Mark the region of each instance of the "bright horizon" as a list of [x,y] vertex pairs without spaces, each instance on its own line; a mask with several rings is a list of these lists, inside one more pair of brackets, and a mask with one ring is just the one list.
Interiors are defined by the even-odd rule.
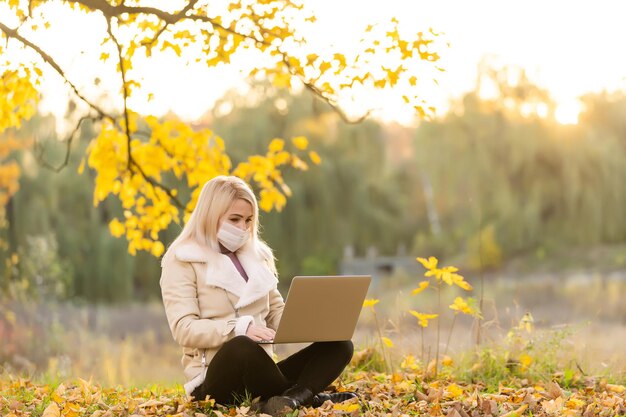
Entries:
[[[341,49],[350,47],[367,24],[384,21],[395,15],[405,27],[425,31],[432,27],[435,31],[444,33],[441,43],[449,42],[450,47],[441,51],[442,59],[439,64],[447,70],[438,76],[439,86],[433,85],[424,90],[424,98],[443,114],[450,100],[474,89],[479,62],[485,57],[492,57],[497,63],[524,67],[533,82],[548,90],[558,104],[556,117],[562,123],[575,123],[581,109],[578,97],[588,92],[626,90],[626,60],[619,55],[621,39],[626,39],[626,26],[621,22],[626,13],[626,4],[617,1],[603,0],[593,2],[557,0],[546,2],[531,0],[523,2],[488,0],[467,1],[459,0],[427,1],[389,0],[384,7],[372,0],[344,0],[340,2],[328,0],[315,0],[305,4],[313,9],[318,19],[314,41],[321,49],[332,44]],[[210,70],[202,65],[173,64],[166,54],[153,60],[149,69],[143,71],[145,93],[135,96],[130,104],[134,110],[159,116],[171,111],[188,121],[196,120],[204,114],[230,89],[245,89],[245,81],[240,69],[252,64],[241,56],[234,65]],[[43,47],[93,99],[93,80],[82,79],[79,74],[88,50],[103,37],[87,19],[67,30],[61,30],[65,16],[51,13],[52,33],[40,42],[34,34],[31,38]],[[39,110],[62,116],[66,110],[68,94],[59,77],[51,76],[44,81],[44,97]],[[407,124],[412,123],[412,112],[383,104],[374,115],[379,119]],[[118,78],[111,76],[102,78],[100,88],[106,88],[110,100],[117,100]],[[386,98],[377,96],[368,107],[375,108],[374,101],[385,103]],[[155,100],[146,100],[148,92],[154,92]],[[108,61],[108,74],[112,74],[112,61]]]

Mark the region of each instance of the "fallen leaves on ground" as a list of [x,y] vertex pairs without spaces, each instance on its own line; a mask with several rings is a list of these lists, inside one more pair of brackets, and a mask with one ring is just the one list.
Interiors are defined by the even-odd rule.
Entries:
[[[589,377],[575,388],[564,389],[555,381],[533,383],[526,380],[510,381],[509,386],[501,385],[497,392],[487,392],[483,385],[441,380],[424,382],[416,374],[404,373],[387,374],[367,372],[349,373],[346,380],[334,389],[356,391],[360,398],[336,405],[328,401],[317,409],[303,408],[294,416],[386,416],[399,417],[413,415],[456,417],[516,417],[527,416],[544,417],[559,416],[604,417],[626,415],[626,387]],[[11,417],[76,417],[161,416],[184,417],[231,417],[253,415],[250,406],[228,407],[217,405],[209,398],[203,401],[189,401],[180,388],[171,389],[155,386],[143,389],[131,388],[104,388],[82,379],[67,381],[54,387],[35,383],[29,380],[4,376],[0,380],[0,415]]]

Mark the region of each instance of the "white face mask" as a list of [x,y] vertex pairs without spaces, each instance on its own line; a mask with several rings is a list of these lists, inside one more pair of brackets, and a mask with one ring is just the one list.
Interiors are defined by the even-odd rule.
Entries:
[[242,230],[227,221],[223,221],[218,231],[217,236],[218,241],[227,249],[233,252],[237,251],[240,248],[246,243],[250,236],[249,230]]

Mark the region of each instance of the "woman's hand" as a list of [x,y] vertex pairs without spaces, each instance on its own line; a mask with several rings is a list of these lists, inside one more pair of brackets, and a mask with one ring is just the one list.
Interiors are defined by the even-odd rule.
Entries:
[[269,328],[262,326],[251,324],[248,328],[246,335],[250,338],[255,341],[268,340],[273,340],[275,335],[275,331]]

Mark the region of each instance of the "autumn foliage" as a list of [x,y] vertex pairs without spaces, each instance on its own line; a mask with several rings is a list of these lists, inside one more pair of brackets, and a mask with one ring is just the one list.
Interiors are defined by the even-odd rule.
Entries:
[[[0,54],[18,51],[31,53],[34,59],[27,62],[7,62],[0,70],[10,94],[0,94],[0,130],[17,127],[35,111],[38,94],[37,79],[42,73],[60,75],[79,105],[82,116],[66,142],[68,150],[83,121],[90,120],[99,124],[98,133],[88,148],[84,164],[95,172],[96,184],[93,201],[96,206],[109,197],[118,199],[124,209],[124,217],[113,219],[110,224],[111,233],[128,239],[130,254],[142,249],[158,257],[165,250],[158,235],[172,223],[181,223],[194,205],[199,185],[218,174],[235,174],[253,184],[260,195],[260,206],[263,210],[282,209],[291,192],[282,175],[284,168],[307,169],[309,163],[320,164],[319,155],[309,149],[306,139],[301,137],[273,139],[264,155],[252,155],[243,163],[233,166],[223,140],[208,129],[197,130],[175,117],[164,120],[137,112],[130,103],[134,100],[159,100],[158,91],[147,91],[142,85],[142,68],[138,63],[147,62],[159,55],[212,67],[229,63],[238,54],[248,54],[258,64],[249,71],[252,78],[269,80],[276,88],[305,88],[334,108],[347,121],[356,122],[370,114],[366,108],[361,115],[348,115],[341,105],[356,92],[390,89],[397,92],[397,101],[413,108],[418,116],[424,117],[435,112],[420,98],[419,89],[422,78],[432,81],[423,68],[441,69],[436,66],[439,56],[434,44],[437,34],[431,30],[407,35],[396,19],[365,27],[361,41],[352,52],[337,50],[314,50],[302,29],[315,24],[316,17],[299,2],[284,0],[229,1],[218,3],[194,0],[164,2],[160,8],[147,1],[86,0],[48,1],[11,0],[4,5],[0,28],[1,39],[7,46]],[[67,14],[69,26],[73,20],[96,16],[100,24],[93,28],[101,35],[100,42],[92,46],[102,62],[112,68],[119,83],[119,93],[108,108],[91,98],[55,59],[54,52],[45,50],[39,43],[46,33],[59,30],[58,23],[47,19],[50,10]],[[0,185],[14,183],[16,177],[14,168]]]
[[[428,383],[420,381],[419,374],[403,371],[392,375],[361,372],[352,373],[334,389],[349,389],[357,392],[360,399],[338,404],[326,403],[318,408],[306,408],[296,411],[294,415],[321,416],[343,416],[418,415],[460,417],[484,417],[491,416],[510,417],[533,416],[540,417],[563,416],[618,416],[626,413],[625,386],[588,377],[576,387],[565,389],[556,381],[544,382],[520,381],[515,389],[502,386],[497,392],[487,392],[481,384],[467,384],[444,380]],[[11,380],[0,380],[0,411],[7,417],[38,415],[45,417],[75,416],[112,417],[132,415],[139,416],[239,416],[256,415],[251,409],[251,402],[238,406],[226,406],[217,404],[210,398],[200,401],[191,401],[177,389],[151,388],[138,389],[106,388],[80,378],[54,386],[37,384],[29,380],[15,378]]]
[[[14,67],[7,65],[2,75],[2,83],[0,83],[0,225],[4,217],[4,208],[13,194],[19,189],[19,181],[20,169],[17,162],[9,159],[13,151],[25,148],[29,144],[17,139],[11,134],[3,134],[7,129],[20,127],[22,122],[31,118],[36,111],[38,96],[36,86],[39,82],[38,78],[41,74],[40,70],[20,65]],[[0,45],[0,54],[4,51]]]

